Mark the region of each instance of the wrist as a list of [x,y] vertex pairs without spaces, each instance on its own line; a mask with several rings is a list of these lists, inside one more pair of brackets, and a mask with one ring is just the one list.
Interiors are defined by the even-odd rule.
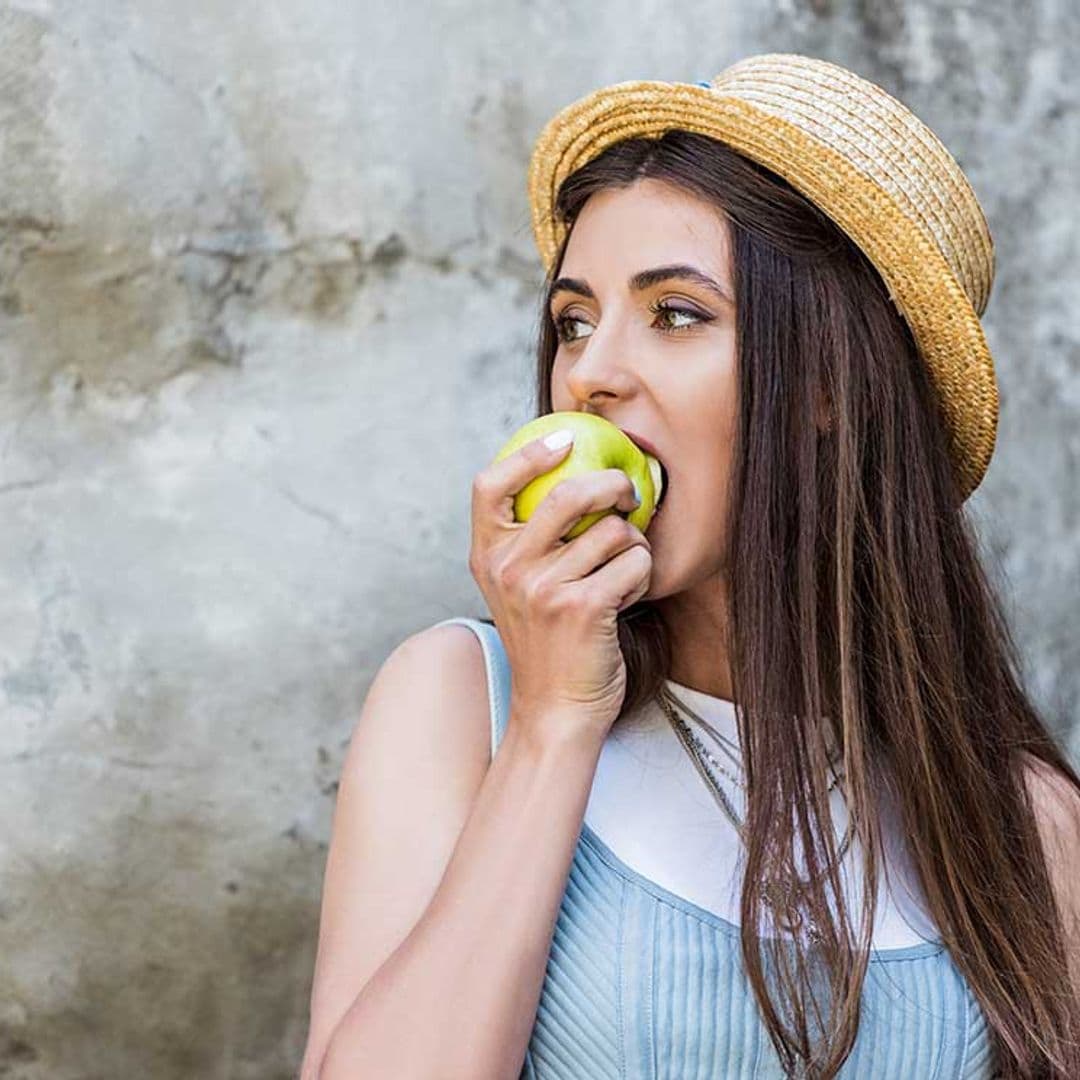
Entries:
[[590,721],[588,713],[584,708],[567,705],[534,706],[512,701],[504,741],[513,744],[514,751],[540,765],[551,763],[565,766],[569,760],[592,760],[594,764],[601,750],[606,732],[601,732]]

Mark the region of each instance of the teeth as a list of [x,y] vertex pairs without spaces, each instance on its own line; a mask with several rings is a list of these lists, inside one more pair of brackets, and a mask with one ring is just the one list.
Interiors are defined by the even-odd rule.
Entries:
[[658,512],[666,497],[668,488],[668,476],[666,468],[660,460],[655,458],[650,457],[649,463],[655,489],[658,493],[656,505],[654,512]]
[[665,485],[665,479],[662,463],[656,458],[650,454],[646,454],[646,459],[653,484],[654,490],[657,494],[656,508],[659,508],[659,504],[662,499]]

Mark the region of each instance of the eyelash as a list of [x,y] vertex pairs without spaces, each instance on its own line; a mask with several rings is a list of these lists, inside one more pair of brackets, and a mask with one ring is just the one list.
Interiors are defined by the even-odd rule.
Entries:
[[[691,309],[671,305],[660,302],[649,303],[649,311],[657,315],[664,313],[671,313],[684,315],[692,318],[697,321],[687,325],[675,327],[658,327],[660,332],[666,334],[676,334],[693,329],[698,325],[713,321],[713,316],[708,316]],[[564,314],[553,317],[553,321],[559,341],[565,344],[572,344],[579,339],[566,337],[565,329],[568,324],[585,320]]]

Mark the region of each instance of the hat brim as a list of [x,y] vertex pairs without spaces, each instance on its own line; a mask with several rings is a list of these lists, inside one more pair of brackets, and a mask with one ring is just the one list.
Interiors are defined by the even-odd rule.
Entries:
[[898,312],[905,318],[936,386],[948,428],[962,501],[978,487],[988,467],[996,439],[999,399],[992,359],[977,312],[935,241],[920,222],[907,216],[891,195],[843,155],[791,122],[756,107],[752,102],[697,85],[656,81],[627,81],[599,89],[560,110],[545,126],[534,145],[527,173],[533,235],[545,269],[550,272],[566,230],[553,213],[558,189],[566,177],[614,143],[633,137],[658,137],[667,130],[680,129],[711,136],[778,174],[823,211],[858,245],[878,271]]

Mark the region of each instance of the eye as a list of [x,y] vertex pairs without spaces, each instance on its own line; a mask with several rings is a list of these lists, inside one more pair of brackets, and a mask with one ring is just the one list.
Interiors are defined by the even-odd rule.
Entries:
[[576,334],[571,329],[575,323],[590,327],[589,322],[571,315],[561,314],[552,318],[559,338],[564,343],[571,343],[586,335]]
[[[712,317],[692,309],[680,307],[660,302],[654,302],[649,305],[649,310],[657,315],[657,321],[662,324],[657,327],[664,333],[677,333],[697,325],[712,321]],[[691,321],[672,324],[668,317],[678,320],[686,319]]]
[[[713,321],[714,317],[693,309],[676,306],[660,302],[654,302],[649,305],[649,311],[658,317],[654,324],[661,333],[674,334],[690,329],[697,325]],[[567,345],[590,335],[592,326],[588,321],[571,314],[560,314],[552,318],[559,340]],[[590,333],[575,332],[574,327],[576,323],[590,328]]]

